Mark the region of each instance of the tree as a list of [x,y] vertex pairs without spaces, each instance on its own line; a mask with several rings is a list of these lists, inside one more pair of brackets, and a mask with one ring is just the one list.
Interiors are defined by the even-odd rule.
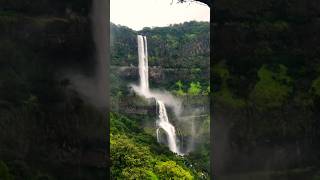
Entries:
[[151,180],[158,180],[158,177],[149,169],[142,167],[136,168],[138,167],[133,167],[135,168],[125,168],[122,172],[121,176],[125,179],[132,180],[140,179]]
[[182,168],[182,167],[178,165],[173,161],[168,161],[164,162],[158,162],[155,167],[155,170],[160,179],[181,180],[179,179],[188,180],[192,180],[193,178],[191,174],[187,171]]
[[192,82],[191,81],[190,86],[188,90],[188,94],[195,96],[200,94],[201,92],[201,86],[200,82]]
[[183,89],[183,83],[181,81],[180,79],[179,81],[174,84],[178,87],[178,90],[175,91],[177,95],[182,96],[186,95],[186,94]]
[[[111,134],[110,137],[111,155],[112,165],[112,169],[111,169],[113,176],[118,177],[127,176],[129,172],[129,168],[130,169],[135,168],[142,168],[142,167],[147,170],[151,170],[153,158],[148,148],[136,143],[131,139],[124,135],[119,134],[115,135]],[[138,174],[141,173],[141,169],[135,169]],[[146,176],[147,171],[144,171],[144,174],[139,175],[141,176]]]

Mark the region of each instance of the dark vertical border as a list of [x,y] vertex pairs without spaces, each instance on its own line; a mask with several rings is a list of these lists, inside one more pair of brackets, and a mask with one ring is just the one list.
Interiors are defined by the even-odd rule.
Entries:
[[[105,132],[106,135],[102,139],[106,138],[105,142],[106,142],[105,158],[104,160],[106,163],[106,179],[110,179],[110,169],[111,165],[110,158],[110,122],[109,124],[110,116],[109,117],[110,109],[110,97],[109,76],[110,70],[109,72],[110,58],[110,0],[93,0],[93,15],[92,19],[93,25],[94,38],[96,46],[98,64],[97,71],[99,77],[103,76],[102,77],[103,82],[97,83],[104,87],[98,87],[99,94],[105,94],[105,97],[101,97],[102,102],[104,106],[103,110],[105,114],[105,119],[104,126],[106,131]],[[100,93],[99,91],[104,91]]]
[[107,110],[106,121],[107,125],[106,131],[107,137],[106,135],[107,141],[106,157],[107,165],[107,178],[105,179],[109,180],[111,176],[110,167],[111,169],[110,151],[110,115],[109,117],[110,109],[110,89],[109,85],[110,85],[109,75],[110,61],[111,61],[110,57],[110,0],[104,0],[106,1],[107,23],[106,21],[107,27],[107,32],[106,30],[107,36],[106,35],[107,39],[107,73],[108,71],[107,86],[108,91],[107,94],[108,94],[107,99],[108,104],[107,105]]
[[213,68],[214,54],[214,14],[214,5],[213,0],[211,0],[210,15],[210,142],[211,146],[210,157],[210,163],[211,179],[217,179],[215,178],[214,163],[214,146],[215,148],[214,141],[214,119],[214,107],[213,88],[214,83],[213,80]]
[[107,141],[106,156],[107,166],[106,170],[107,176],[107,180],[111,179],[111,174],[110,167],[111,169],[110,150],[110,115],[109,117],[110,113],[110,86],[109,88],[110,82],[109,76],[110,70],[109,71],[110,65],[110,60],[111,62],[110,56],[111,58],[110,51],[110,0],[102,0],[105,1],[106,3],[106,7],[105,5],[107,17],[105,19],[108,21],[106,22],[107,26],[106,34],[107,33],[106,37],[107,47],[106,53],[107,51],[107,60],[106,58],[107,64],[107,88],[107,102],[106,121],[107,125],[106,132],[106,143]]

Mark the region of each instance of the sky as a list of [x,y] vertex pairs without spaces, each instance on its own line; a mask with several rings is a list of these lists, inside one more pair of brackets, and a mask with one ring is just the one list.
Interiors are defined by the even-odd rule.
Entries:
[[199,21],[210,21],[210,9],[207,5],[197,2],[177,3],[177,0],[110,0],[110,21],[118,25],[123,25],[135,30],[140,30],[144,27],[160,27],[167,26],[171,24],[176,24],[194,20]]

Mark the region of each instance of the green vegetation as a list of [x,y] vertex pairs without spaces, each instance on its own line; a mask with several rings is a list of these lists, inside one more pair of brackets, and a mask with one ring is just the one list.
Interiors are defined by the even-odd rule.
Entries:
[[[271,171],[282,171],[283,175],[278,177],[268,174],[265,179],[312,179],[312,174],[319,171],[320,165],[318,160],[320,156],[319,145],[320,132],[319,109],[320,102],[319,93],[319,70],[320,64],[319,57],[320,47],[318,42],[320,38],[319,34],[313,34],[320,26],[316,22],[318,18],[315,12],[319,10],[320,6],[308,2],[302,5],[299,1],[274,0],[256,1],[229,1],[223,0],[215,3],[215,23],[210,27],[214,29],[214,54],[211,69],[213,71],[212,84],[214,108],[214,130],[215,144],[217,157],[213,164],[217,164],[216,173],[227,177],[224,179],[264,179],[253,175],[256,172],[267,173]],[[290,169],[306,169],[315,168],[307,173],[295,173]],[[312,5],[312,9],[307,7]]]
[[178,96],[192,96],[209,95],[210,91],[210,86],[207,86],[207,88],[205,88],[201,86],[200,82],[191,82],[187,90],[185,90],[186,88],[183,84],[181,80],[180,80],[175,83],[176,88],[175,88],[176,90],[171,91]]
[[[210,91],[209,80],[209,23],[205,22],[196,22],[192,21],[181,24],[171,25],[167,27],[145,28],[138,33],[126,27],[115,25],[111,23],[111,85],[112,109],[119,114],[113,114],[113,121],[111,125],[112,155],[114,161],[112,175],[124,179],[131,177],[135,177],[139,179],[209,179],[210,157],[210,148],[209,119],[207,115],[209,107],[208,95]],[[146,35],[148,42],[150,88],[168,91],[182,100],[184,110],[192,116],[196,116],[196,109],[201,109],[202,117],[195,120],[196,124],[192,125],[192,119],[179,122],[168,107],[168,113],[171,121],[175,124],[179,138],[186,139],[181,144],[182,149],[186,150],[191,149],[190,153],[182,158],[176,156],[171,153],[168,148],[158,143],[155,137],[155,122],[157,117],[155,105],[136,95],[130,91],[128,84],[139,83],[138,69],[137,38],[137,34],[141,34]],[[190,130],[191,126],[195,126],[194,135]],[[191,140],[193,138],[194,144],[188,144]],[[137,162],[132,160],[137,158]],[[119,132],[120,129],[125,131]]]
[[191,81],[190,86],[188,90],[188,94],[193,96],[198,95],[200,94],[201,90],[202,86],[201,88],[200,82],[195,82],[197,83],[192,82]]
[[171,179],[175,180],[182,179],[189,180],[193,179],[193,178],[190,173],[186,171],[175,163],[174,161],[167,161],[165,162],[161,162],[157,163],[155,167],[156,171],[159,175],[160,179]]
[[158,144],[154,137],[144,132],[137,121],[129,119],[121,115],[114,113],[110,113],[110,121],[111,127],[110,131],[111,151],[111,157],[112,165],[111,169],[112,173],[112,177],[123,179],[150,179],[154,180],[159,179],[193,179],[197,177],[197,170],[188,168],[185,164],[187,160],[170,152],[168,148]]
[[183,89],[183,82],[182,84],[181,80],[177,81],[175,84],[177,87],[178,88],[175,92],[175,94],[179,95],[177,96],[182,96],[186,95],[186,94]]
[[[130,67],[138,65],[137,43],[136,36],[138,34],[142,34],[147,36],[148,42],[149,67],[154,67],[149,70],[151,74],[150,85],[155,88],[164,89],[174,92],[178,89],[180,95],[185,94],[176,86],[176,82],[180,81],[184,85],[189,85],[191,82],[200,83],[202,87],[207,87],[209,82],[209,61],[210,49],[209,22],[198,22],[192,21],[181,24],[177,24],[166,27],[144,28],[143,30],[136,32],[126,27],[116,25],[111,22],[111,65],[114,67]],[[118,78],[121,77],[120,81],[113,83],[112,89],[116,87],[122,87],[126,89],[127,84],[136,81],[138,77],[131,69],[116,75]],[[180,87],[185,92],[189,91],[187,87]]]
[[89,78],[93,74],[95,62],[92,58],[95,54],[90,22],[89,11],[91,4],[91,0],[74,0],[60,1],[38,0],[15,0],[5,1],[1,0],[0,5],[0,132],[0,179],[31,180],[50,179],[68,180],[77,179],[98,179],[106,176],[104,157],[106,123],[103,112],[85,99],[75,87],[75,83],[66,74],[75,72]]
[[258,74],[259,80],[256,84],[250,96],[257,105],[257,107],[280,107],[285,101],[289,96],[289,95],[292,91],[292,87],[289,86],[291,81],[291,78],[285,73],[287,73],[287,69],[285,66],[281,65],[279,66],[278,66],[276,70],[278,72],[273,72],[266,68],[266,66],[263,66],[259,69]]

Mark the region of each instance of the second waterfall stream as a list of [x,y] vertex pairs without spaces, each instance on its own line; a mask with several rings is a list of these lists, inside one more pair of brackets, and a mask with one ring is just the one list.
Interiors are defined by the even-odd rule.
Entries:
[[167,144],[170,150],[180,155],[182,155],[177,145],[177,140],[175,127],[170,123],[167,112],[166,107],[164,102],[158,98],[156,94],[152,93],[149,88],[148,61],[147,39],[146,36],[138,35],[137,37],[138,45],[139,67],[140,84],[138,88],[133,88],[140,94],[147,98],[155,98],[157,104],[158,110],[157,128],[156,133],[158,142],[160,142],[160,129],[161,129],[165,132],[167,139]]

